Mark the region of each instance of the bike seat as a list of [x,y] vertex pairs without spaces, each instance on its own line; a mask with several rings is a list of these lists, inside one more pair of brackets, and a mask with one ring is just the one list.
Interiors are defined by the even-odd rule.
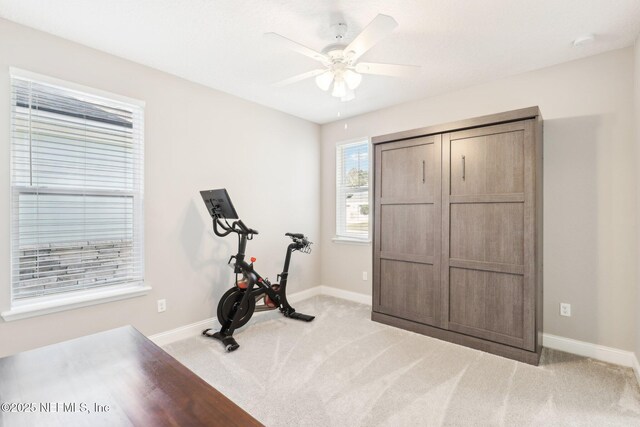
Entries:
[[284,235],[293,238],[300,239],[304,238],[304,235],[300,233],[287,233]]

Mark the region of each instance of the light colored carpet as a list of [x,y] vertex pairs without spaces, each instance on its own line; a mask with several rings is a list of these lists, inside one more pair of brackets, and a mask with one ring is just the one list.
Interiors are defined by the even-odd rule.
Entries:
[[164,347],[168,352],[267,426],[439,426],[443,425],[550,426],[640,426],[640,391],[632,370],[551,350],[544,350],[540,367],[535,367],[380,324],[370,321],[370,307],[321,295],[296,304],[297,311],[318,316],[310,323],[287,319],[274,312],[256,314],[250,323],[235,335],[241,347],[235,352],[226,354],[220,342],[197,336]]

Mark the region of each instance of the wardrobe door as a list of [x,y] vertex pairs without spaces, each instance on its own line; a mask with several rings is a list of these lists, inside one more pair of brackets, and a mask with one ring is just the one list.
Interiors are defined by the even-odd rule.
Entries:
[[534,249],[533,230],[534,174],[535,158],[532,121],[517,122],[462,131],[443,135],[443,237],[442,300],[446,310],[444,327],[454,331],[534,351],[535,312],[533,271]]
[[437,135],[377,145],[375,151],[375,182],[374,273],[374,293],[373,310],[379,312],[431,325],[438,325],[440,317],[440,257],[441,197],[441,136]]

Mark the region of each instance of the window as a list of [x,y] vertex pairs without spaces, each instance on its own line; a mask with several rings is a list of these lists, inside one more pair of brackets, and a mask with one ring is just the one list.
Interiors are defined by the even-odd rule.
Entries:
[[369,216],[370,208],[369,185],[369,143],[368,140],[339,144],[336,149],[336,239],[369,241]]
[[143,283],[143,103],[88,89],[18,70],[11,69],[11,281],[12,307],[82,294],[94,295],[99,290],[141,287]]

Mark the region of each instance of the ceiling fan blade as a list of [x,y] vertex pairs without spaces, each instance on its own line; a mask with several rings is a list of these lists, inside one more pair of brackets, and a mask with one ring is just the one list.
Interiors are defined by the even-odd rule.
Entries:
[[273,86],[277,87],[281,87],[301,81],[310,78],[314,77],[326,72],[326,69],[316,69],[311,71],[296,75],[289,78],[273,84]]
[[378,63],[370,63],[363,62],[356,64],[355,71],[362,74],[385,75],[385,76],[402,77],[409,76],[417,72],[420,68],[419,66],[409,65],[390,64]]
[[329,64],[330,62],[329,57],[322,53],[318,52],[314,50],[276,33],[271,32],[269,33],[265,33],[263,36],[282,46],[321,62],[324,64]]
[[398,25],[394,18],[388,15],[378,14],[365,28],[345,49],[345,53],[350,56],[351,61],[353,62],[381,40],[392,32]]

